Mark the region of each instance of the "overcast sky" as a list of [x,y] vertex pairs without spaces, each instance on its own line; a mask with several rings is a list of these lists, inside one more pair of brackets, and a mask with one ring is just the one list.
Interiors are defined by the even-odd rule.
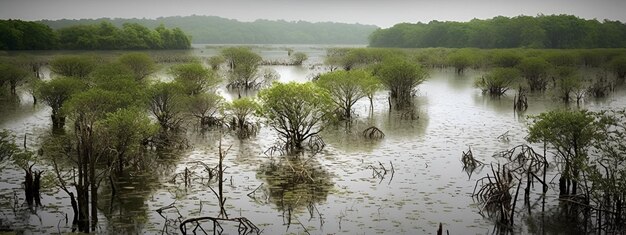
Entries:
[[383,27],[389,27],[400,22],[428,22],[432,20],[449,21],[467,21],[473,18],[485,19],[500,15],[509,16],[547,14],[571,14],[590,19],[594,18],[626,21],[626,0],[316,0],[170,0],[4,0],[0,0],[0,19],[21,19],[25,20],[99,18],[103,17],[116,18],[156,18],[162,16],[212,15],[244,21],[253,21],[257,19],[266,19],[302,20],[315,22],[328,21],[351,23],[371,24]]

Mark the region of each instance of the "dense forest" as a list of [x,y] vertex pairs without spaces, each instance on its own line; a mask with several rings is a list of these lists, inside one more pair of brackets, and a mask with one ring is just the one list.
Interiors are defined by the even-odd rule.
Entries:
[[367,44],[367,37],[378,27],[371,25],[349,24],[328,22],[312,23],[303,21],[291,22],[280,20],[276,21],[268,20],[257,20],[253,22],[244,22],[213,16],[177,16],[173,17],[162,17],[155,19],[107,19],[109,18],[72,20],[67,19],[51,21],[45,20],[40,22],[54,29],[58,29],[75,25],[96,24],[105,20],[119,27],[127,23],[136,23],[152,29],[162,24],[167,27],[178,27],[191,36],[193,43],[205,44]]
[[95,24],[83,24],[70,26],[55,30],[46,25],[40,23],[17,20],[0,20],[0,50],[38,50],[61,49],[101,50],[140,49],[185,49],[190,48],[190,39],[181,29],[177,28],[169,29],[161,25],[152,30],[144,26],[134,23],[125,23],[121,27],[117,27],[110,23],[105,21]]
[[413,24],[407,23],[397,24],[390,28],[377,30],[369,38],[371,47],[394,47],[415,48],[440,47],[461,48],[465,47],[488,48],[516,48],[520,47],[531,48],[615,48],[626,47],[626,25],[619,21],[604,20],[604,21],[582,19],[571,15],[540,15],[535,17],[527,16],[508,17],[500,16],[485,20],[475,19],[468,22],[450,22],[432,21],[428,23],[417,23]]

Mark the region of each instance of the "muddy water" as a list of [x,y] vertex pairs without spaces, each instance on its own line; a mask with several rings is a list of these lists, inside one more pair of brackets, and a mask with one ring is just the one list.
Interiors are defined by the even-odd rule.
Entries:
[[[219,216],[217,199],[210,187],[216,189],[216,184],[199,162],[214,166],[218,163],[217,151],[220,140],[224,149],[229,149],[224,162],[226,210],[230,217],[247,217],[266,234],[374,234],[433,234],[440,223],[452,234],[484,234],[493,232],[493,223],[482,217],[471,196],[475,180],[488,172],[487,167],[470,177],[462,169],[460,161],[461,153],[471,147],[476,157],[483,162],[496,162],[492,154],[525,142],[527,123],[525,116],[564,106],[548,94],[529,96],[529,110],[521,116],[512,111],[513,93],[499,99],[483,96],[480,91],[472,87],[473,78],[482,75],[481,71],[468,71],[463,75],[456,75],[453,70],[432,70],[428,81],[419,86],[415,99],[414,121],[403,112],[390,111],[386,92],[376,93],[373,108],[365,98],[355,106],[356,120],[350,125],[329,126],[321,135],[327,146],[318,154],[286,159],[267,155],[265,151],[276,143],[276,132],[263,125],[257,136],[247,140],[238,140],[233,133],[214,131],[203,133],[190,133],[188,137],[193,146],[176,160],[165,163],[154,161],[152,170],[120,179],[123,183],[113,199],[107,190],[101,191],[99,232],[104,233],[118,233],[177,234],[181,220],[203,216]],[[71,210],[65,193],[48,189],[43,197],[44,207],[33,213],[24,208],[20,184],[23,174],[17,167],[9,165],[2,170],[0,182],[1,208],[0,225],[33,233],[70,232],[72,226],[65,221],[66,214],[71,219]],[[19,137],[27,133],[27,144],[36,146],[40,136],[49,128],[49,109],[42,106],[34,107],[25,93],[20,103],[9,105],[3,104],[0,127],[14,130]],[[269,66],[281,75],[280,81],[306,82],[316,71],[307,66]],[[626,107],[626,93],[621,89],[607,99],[586,102],[583,107],[593,110]],[[360,132],[370,126],[376,126],[386,134],[385,139],[376,141],[362,139]],[[300,172],[307,172],[313,182],[300,180],[288,167],[294,167]],[[194,55],[209,56],[217,50],[206,47],[192,51]],[[265,57],[279,56],[275,49],[259,48]],[[223,226],[227,234],[236,234],[236,224],[227,223]],[[384,177],[376,177],[373,168],[382,173],[381,164],[389,171]],[[185,169],[190,171],[191,184],[185,187],[184,178]],[[547,201],[553,205],[556,194],[551,188]],[[506,132],[511,140],[504,142],[495,138]],[[159,214],[156,210],[169,205],[177,207]],[[527,226],[520,222],[519,231],[528,231]],[[203,229],[211,229],[212,225],[205,222]],[[19,204],[13,204],[15,194]],[[320,49],[308,48],[321,54]],[[222,94],[234,95],[221,89]],[[321,61],[318,55],[313,60]]]

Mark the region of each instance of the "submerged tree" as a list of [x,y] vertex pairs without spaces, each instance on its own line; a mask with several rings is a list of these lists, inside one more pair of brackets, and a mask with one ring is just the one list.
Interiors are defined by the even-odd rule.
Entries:
[[619,56],[612,59],[609,64],[609,67],[615,74],[619,79],[623,79],[626,78],[626,55],[622,55],[624,56]]
[[181,114],[183,110],[183,98],[180,86],[174,83],[157,83],[150,86],[148,90],[148,96],[149,110],[157,120],[161,127],[161,130],[166,132],[173,131],[177,131],[182,123],[183,120]]
[[136,81],[142,81],[148,76],[156,71],[156,66],[154,62],[150,56],[144,53],[128,53],[123,55],[118,58],[118,62],[128,68],[133,74]]
[[69,115],[74,122],[73,137],[75,143],[77,175],[78,178],[76,186],[79,215],[79,226],[84,233],[90,230],[95,231],[96,224],[98,223],[98,194],[99,182],[103,176],[98,169],[98,161],[104,152],[99,144],[102,137],[97,136],[98,133],[96,124],[108,114],[120,109],[129,107],[133,102],[132,97],[114,92],[97,89],[91,89],[74,95],[63,108],[65,112]]
[[565,103],[569,103],[572,99],[574,95],[578,104],[582,98],[584,90],[582,78],[575,68],[569,67],[557,67],[554,71],[553,78],[555,81],[556,93],[559,98]]
[[221,55],[217,55],[209,58],[207,62],[211,67],[212,70],[215,71],[219,70],[221,65],[226,61],[224,57]]
[[309,138],[323,130],[324,126],[323,123],[331,117],[332,106],[332,100],[326,91],[310,83],[299,84],[294,82],[284,84],[276,83],[271,87],[261,91],[259,95],[262,106],[262,114],[267,120],[272,127],[276,130],[286,143],[286,149],[293,151],[301,150],[303,148],[302,143]]
[[93,57],[89,56],[82,56],[66,55],[55,57],[50,63],[51,71],[61,76],[72,77],[84,79],[96,68],[96,61]]
[[493,96],[500,96],[504,95],[507,90],[514,84],[519,80],[520,75],[518,70],[513,68],[495,68],[487,74],[483,76],[476,81],[476,86],[480,88],[483,93],[487,93]]
[[414,89],[420,84],[426,80],[427,76],[427,72],[419,65],[403,59],[392,59],[383,62],[375,71],[374,74],[380,78],[381,82],[390,92],[390,97],[396,101],[396,107],[401,108],[405,107],[410,103],[414,93]]
[[593,144],[594,152],[597,156],[586,170],[588,171],[590,180],[594,187],[592,187],[591,200],[596,206],[598,221],[597,227],[599,232],[603,230],[607,233],[618,233],[623,232],[625,220],[626,212],[623,207],[626,197],[624,193],[626,190],[626,160],[626,125],[626,110],[613,110],[600,112],[595,114],[597,122],[599,123],[601,128],[600,134]]
[[187,107],[187,112],[192,116],[198,119],[201,126],[214,125],[216,120],[215,116],[220,109],[222,108],[224,100],[221,96],[211,93],[204,93],[188,97],[185,102]]
[[260,110],[260,105],[254,100],[250,98],[242,98],[233,101],[227,105],[226,109],[233,119],[231,123],[231,128],[237,130],[238,135],[240,138],[244,138],[248,137],[256,132],[256,128],[254,124],[250,120],[254,114]]
[[532,143],[547,143],[556,150],[556,156],[564,160],[565,164],[559,183],[560,195],[574,195],[578,193],[578,184],[582,173],[588,161],[588,151],[598,134],[598,129],[594,122],[594,118],[588,111],[574,111],[554,110],[534,117],[534,122],[529,128],[529,132],[528,141]]
[[86,86],[83,82],[73,78],[59,77],[61,78],[56,78],[49,81],[42,82],[37,88],[36,92],[42,101],[52,108],[51,114],[52,124],[54,129],[63,129],[65,122],[65,115],[62,111],[62,108],[66,101],[70,99],[75,94],[83,90]]
[[11,95],[16,95],[16,87],[26,82],[27,79],[30,74],[29,72],[17,66],[10,64],[0,64],[0,87],[1,89],[4,83],[9,84],[10,91]]
[[367,96],[372,93],[371,89],[374,83],[376,83],[376,78],[369,73],[363,70],[354,70],[350,71],[336,71],[321,75],[317,81],[316,84],[325,89],[329,93],[335,104],[341,111],[344,118],[351,119],[352,107],[358,100]]
[[472,52],[468,50],[465,49],[456,50],[453,54],[448,57],[448,62],[450,65],[454,67],[457,74],[462,74],[466,68],[470,66],[472,62]]
[[155,134],[158,129],[150,120],[146,113],[139,109],[134,108],[132,109],[121,109],[112,113],[107,114],[105,118],[96,123],[97,135],[102,141],[101,146],[107,150],[108,154],[112,162],[117,162],[117,172],[122,174],[127,164],[136,163],[138,160],[131,157],[137,156],[141,145],[144,141]]
[[219,79],[214,72],[208,69],[204,68],[201,64],[197,63],[189,63],[187,64],[183,64],[172,67],[171,73],[174,77],[174,79],[182,88],[184,92],[188,95],[195,95],[203,93],[209,91],[219,84]]
[[550,68],[550,64],[542,58],[536,57],[529,57],[523,59],[517,67],[520,71],[523,77],[526,78],[529,87],[531,91],[542,91],[545,89],[548,82],[547,79],[548,72]]
[[262,60],[261,56],[255,53],[250,49],[246,47],[232,47],[223,50],[222,55],[225,59],[228,66],[231,72],[229,80],[229,87],[246,90],[256,88],[258,88],[257,75],[257,70]]
[[305,53],[301,52],[297,52],[290,55],[291,59],[291,63],[294,65],[302,65],[304,61],[305,61],[309,58],[308,57]]

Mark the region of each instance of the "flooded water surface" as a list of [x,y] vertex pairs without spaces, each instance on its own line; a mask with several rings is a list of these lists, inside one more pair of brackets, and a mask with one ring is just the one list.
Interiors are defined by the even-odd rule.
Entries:
[[[513,111],[513,92],[498,99],[483,95],[473,84],[476,77],[483,75],[483,71],[470,70],[459,76],[451,69],[432,69],[427,81],[417,88],[413,113],[390,110],[386,91],[377,92],[371,108],[367,99],[360,100],[355,106],[356,119],[348,126],[344,124],[326,127],[321,136],[327,146],[319,153],[287,158],[269,154],[267,150],[277,143],[276,131],[262,123],[259,133],[250,139],[240,140],[232,133],[215,130],[202,133],[190,130],[187,137],[192,146],[174,160],[150,162],[150,170],[126,176],[119,180],[121,186],[112,198],[110,192],[102,190],[99,205],[100,221],[98,228],[99,233],[124,234],[180,234],[180,222],[186,219],[205,216],[218,216],[220,210],[213,190],[218,186],[205,167],[218,165],[218,143],[226,150],[224,183],[225,209],[230,218],[246,217],[265,234],[434,234],[440,224],[451,234],[492,234],[495,224],[480,214],[480,209],[471,196],[477,179],[489,173],[489,166],[470,175],[464,171],[460,160],[462,153],[470,148],[478,160],[487,163],[499,161],[492,154],[527,142],[527,116],[564,106],[548,94],[530,95],[528,110],[521,115]],[[42,207],[33,212],[25,208],[22,188],[23,170],[6,163],[0,177],[0,226],[29,234],[70,232],[72,211],[66,193],[51,186],[43,193]],[[18,103],[5,101],[1,104],[0,129],[12,130],[20,140],[25,136],[30,147],[36,148],[50,128],[49,109],[43,105],[33,106],[28,94],[24,91]],[[302,46],[294,49],[306,52],[311,59],[302,66],[267,66],[280,74],[279,82],[305,82],[321,71],[316,65],[322,63],[326,48],[315,46]],[[626,93],[620,88],[607,99],[584,102],[583,107],[594,110],[626,106]],[[218,47],[199,47],[183,54],[205,58],[220,52]],[[386,134],[382,140],[369,140],[362,137],[361,131],[374,125]],[[254,48],[266,58],[284,58],[282,47]],[[237,234],[237,223],[223,223],[224,234]],[[545,201],[554,206],[558,194],[551,188]],[[532,227],[520,222],[517,232],[528,233]],[[166,63],[156,78],[167,79]],[[219,90],[229,100],[236,95],[225,90]],[[208,222],[201,225],[208,232],[214,226]],[[36,166],[49,172],[50,167],[42,163]],[[520,218],[533,217],[520,211]],[[507,141],[496,138],[506,133]],[[532,195],[530,200],[536,200],[540,195]],[[191,180],[185,186],[185,175]],[[187,225],[189,232],[195,226]]]

